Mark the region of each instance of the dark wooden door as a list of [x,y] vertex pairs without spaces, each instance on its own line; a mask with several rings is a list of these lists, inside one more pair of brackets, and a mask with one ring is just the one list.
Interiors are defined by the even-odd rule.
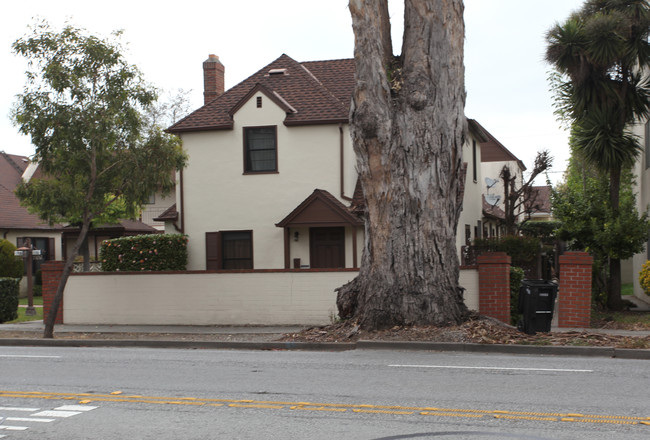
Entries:
[[310,264],[311,268],[345,268],[345,227],[324,227],[322,228],[310,228]]

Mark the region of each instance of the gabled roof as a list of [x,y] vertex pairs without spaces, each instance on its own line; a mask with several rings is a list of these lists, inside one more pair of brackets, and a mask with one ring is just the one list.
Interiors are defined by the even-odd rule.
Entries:
[[500,162],[515,161],[523,172],[526,168],[522,161],[511,152],[483,127],[475,120],[471,120],[475,130],[480,129],[487,138],[487,141],[481,143],[481,162]]
[[248,78],[170,127],[168,131],[174,133],[209,130],[232,129],[233,125],[232,114],[257,90],[261,90],[274,101],[282,103],[281,108],[285,109],[287,115],[284,121],[285,125],[302,125],[343,123],[348,122],[350,104],[354,86],[354,59],[348,59],[300,63],[284,54]]
[[330,193],[324,190],[315,189],[313,193],[300,204],[280,222],[275,225],[278,227],[321,226],[338,226],[351,225],[362,226],[364,222],[348,211],[348,208],[344,205]]
[[61,226],[57,225],[51,226],[42,220],[35,214],[30,214],[26,208],[20,205],[19,199],[15,196],[14,191],[17,185],[21,182],[22,176],[30,163],[29,158],[22,156],[8,154],[0,151],[0,229],[9,230],[60,230]]

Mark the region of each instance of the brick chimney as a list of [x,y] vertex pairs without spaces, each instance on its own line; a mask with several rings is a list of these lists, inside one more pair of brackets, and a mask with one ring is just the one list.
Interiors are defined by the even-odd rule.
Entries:
[[204,82],[204,104],[207,104],[219,96],[224,93],[224,75],[225,69],[218,56],[213,54],[210,54],[208,59],[203,62]]

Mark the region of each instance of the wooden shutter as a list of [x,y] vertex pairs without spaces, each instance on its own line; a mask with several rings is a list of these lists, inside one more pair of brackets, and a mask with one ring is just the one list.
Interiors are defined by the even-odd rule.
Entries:
[[218,232],[206,232],[206,270],[217,270],[221,269],[221,234]]

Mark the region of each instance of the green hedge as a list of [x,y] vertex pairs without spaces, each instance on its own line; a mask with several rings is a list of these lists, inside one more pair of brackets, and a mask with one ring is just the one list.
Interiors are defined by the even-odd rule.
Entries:
[[187,262],[187,236],[179,234],[155,234],[118,238],[102,242],[100,253],[100,259],[103,271],[181,271],[186,270]]
[[520,314],[518,309],[519,307],[519,291],[523,280],[525,275],[523,269],[518,267],[510,266],[510,300],[511,324],[516,326],[519,320]]
[[23,259],[20,257],[15,257],[14,252],[17,248],[9,241],[4,239],[0,239],[0,277],[17,278],[22,278],[25,269]]
[[14,320],[18,318],[17,310],[19,302],[18,298],[19,294],[19,286],[20,278],[0,278],[0,323]]

